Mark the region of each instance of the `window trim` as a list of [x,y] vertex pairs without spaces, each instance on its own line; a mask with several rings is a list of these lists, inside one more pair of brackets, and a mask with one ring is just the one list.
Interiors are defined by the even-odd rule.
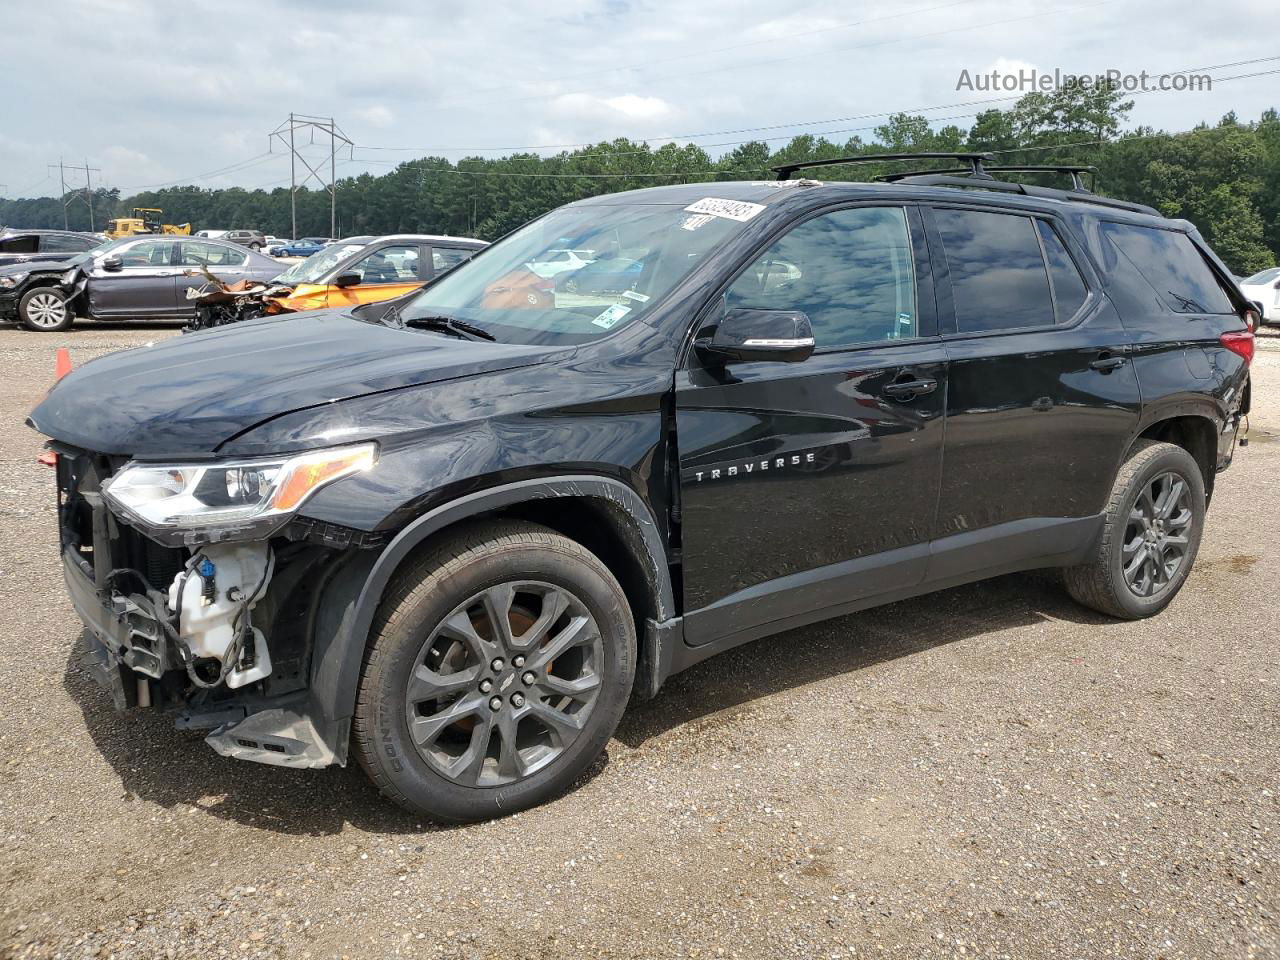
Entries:
[[1056,321],[1055,328],[1073,326],[1083,310],[1089,305],[1093,291],[1089,283],[1087,274],[1080,266],[1067,241],[1050,217],[1035,217],[1037,221],[1045,224],[1058,240],[1081,280],[1085,290],[1085,298],[1067,320],[1058,319],[1059,304],[1055,285],[1044,245],[1043,237],[1038,229],[1036,233],[1048,276]]
[[908,345],[936,342],[941,339],[941,315],[936,295],[936,271],[931,252],[931,245],[919,202],[915,199],[897,198],[868,198],[862,200],[842,202],[807,211],[798,217],[781,222],[746,253],[696,312],[685,335],[678,359],[677,370],[689,370],[694,353],[693,346],[698,334],[734,282],[767,250],[784,236],[813,219],[850,209],[893,207],[903,211],[912,250],[917,315],[930,319],[933,330],[931,334],[900,340],[870,340],[841,345],[814,347],[813,356],[877,349],[890,348],[897,344]]
[[[1171,316],[1190,318],[1240,316],[1242,310],[1253,308],[1246,297],[1229,275],[1224,276],[1211,252],[1195,232],[1180,228],[1175,224],[1146,224],[1112,218],[1098,217],[1098,239],[1112,245],[1120,255],[1125,258],[1155,293],[1160,303]],[[1119,247],[1103,228],[1107,224],[1168,232],[1185,236],[1219,285],[1228,302],[1237,307],[1233,313],[1185,312],[1174,311],[1168,304],[1164,297],[1129,254]]]
[[[1060,219],[1049,212],[1026,208],[944,201],[929,201],[920,204],[925,219],[931,246],[936,243],[934,268],[938,290],[939,330],[945,320],[949,329],[940,334],[945,341],[976,339],[1014,334],[1041,333],[1073,330],[1086,322],[1099,300],[1099,289],[1091,272],[1082,268],[1080,260],[1066,232],[1058,227]],[[1045,253],[1038,229],[1033,229],[1049,283],[1052,307],[1055,320],[1054,324],[1037,324],[980,331],[961,331],[953,297],[953,288],[942,237],[933,214],[939,208],[1022,217],[1034,221],[1044,221],[1053,229],[1076,268],[1085,286],[1086,298],[1067,323],[1057,322],[1057,303]]]

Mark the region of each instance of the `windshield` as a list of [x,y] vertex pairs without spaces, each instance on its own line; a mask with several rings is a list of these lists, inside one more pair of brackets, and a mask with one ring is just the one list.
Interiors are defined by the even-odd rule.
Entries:
[[[563,207],[517,231],[470,262],[433,283],[405,304],[399,315],[406,321],[443,316],[478,326],[502,342],[537,344],[576,344],[594,340],[637,320],[681,281],[708,254],[743,226],[740,222],[720,216],[694,215],[673,204],[592,205]],[[576,251],[578,259],[568,262],[568,250]]]
[[336,244],[318,251],[303,261],[294,265],[275,279],[277,282],[286,284],[317,283],[343,259],[368,245],[363,242],[357,243]]
[[1247,284],[1262,284],[1280,278],[1280,268],[1271,268],[1258,273],[1248,278],[1243,282]]

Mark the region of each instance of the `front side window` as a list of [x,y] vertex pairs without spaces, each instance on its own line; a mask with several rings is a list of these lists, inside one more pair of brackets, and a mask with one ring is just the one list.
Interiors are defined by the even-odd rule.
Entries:
[[419,279],[419,257],[417,244],[407,244],[382,247],[366,256],[342,271],[357,274],[361,278],[360,283],[367,285],[372,284],[411,283]]
[[942,241],[951,284],[958,331],[962,333],[977,333],[1009,329],[1055,325],[1055,313],[1046,266],[1037,237],[1036,221],[1027,216],[945,208],[934,210],[934,216]]
[[[398,314],[405,322],[443,316],[476,325],[503,342],[564,345],[585,343],[605,336],[639,320],[713,252],[744,228],[745,221],[728,216],[688,211],[678,204],[594,202],[563,207],[529,224],[489,248],[464,270],[451,270],[405,304]],[[590,249],[597,258],[590,263],[558,272],[541,269],[548,257],[567,249]],[[727,203],[707,198],[710,205]]]
[[915,274],[906,211],[900,207],[864,207],[835,211],[801,223],[763,253],[732,284],[726,294],[726,307],[801,311],[809,317],[818,348],[918,337]]
[[1175,313],[1230,314],[1235,312],[1230,300],[1204,258],[1186,233],[1115,222],[1103,222],[1101,226],[1102,233],[1119,252],[1131,262],[1151,285],[1164,303]]
[[157,239],[140,241],[117,253],[126,268],[168,267],[172,264],[174,241]]
[[0,238],[0,252],[9,253],[33,253],[37,251],[38,239],[36,235],[29,235],[17,237]]

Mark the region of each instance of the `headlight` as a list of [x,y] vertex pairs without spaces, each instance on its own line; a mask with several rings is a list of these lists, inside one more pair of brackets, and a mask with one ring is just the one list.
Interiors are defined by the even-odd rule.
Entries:
[[376,461],[376,445],[366,444],[310,452],[293,457],[190,464],[160,465],[133,463],[126,466],[103,487],[103,496],[123,513],[154,529],[202,531],[229,526],[235,530],[263,526],[272,527],[294,512],[312,493],[335,480],[372,467]]
[[29,276],[29,272],[22,272],[4,276],[0,276],[0,288],[11,288],[19,284]]

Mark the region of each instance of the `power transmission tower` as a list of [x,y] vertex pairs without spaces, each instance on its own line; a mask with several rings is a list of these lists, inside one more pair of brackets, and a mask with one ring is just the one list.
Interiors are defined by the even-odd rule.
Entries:
[[[71,203],[78,199],[84,200],[88,208],[90,231],[94,231],[94,218],[91,181],[90,176],[91,172],[101,173],[101,169],[89,167],[87,159],[83,167],[65,164],[61,158],[57,164],[49,163],[46,168],[51,172],[55,165],[59,171],[61,192],[60,197],[63,206],[64,218],[64,229],[69,229],[68,208]],[[86,185],[82,194],[78,189],[73,197],[68,199],[66,177],[67,171],[78,171],[82,169],[85,171]]]
[[[324,118],[291,113],[287,121],[281,123],[269,136],[269,151],[273,151],[275,140],[289,147],[291,164],[291,217],[293,239],[298,237],[296,214],[296,195],[298,188],[305,187],[312,177],[329,193],[331,203],[331,221],[330,236],[336,237],[336,152],[339,142],[349,148],[349,158],[353,158],[354,143],[345,135],[332,117]],[[298,135],[300,131],[309,131],[309,145],[316,144],[316,133],[327,134],[330,140],[330,170],[327,184],[318,167],[323,168],[322,161],[314,166],[298,149]],[[308,172],[300,183],[296,181],[296,168],[299,160]]]

